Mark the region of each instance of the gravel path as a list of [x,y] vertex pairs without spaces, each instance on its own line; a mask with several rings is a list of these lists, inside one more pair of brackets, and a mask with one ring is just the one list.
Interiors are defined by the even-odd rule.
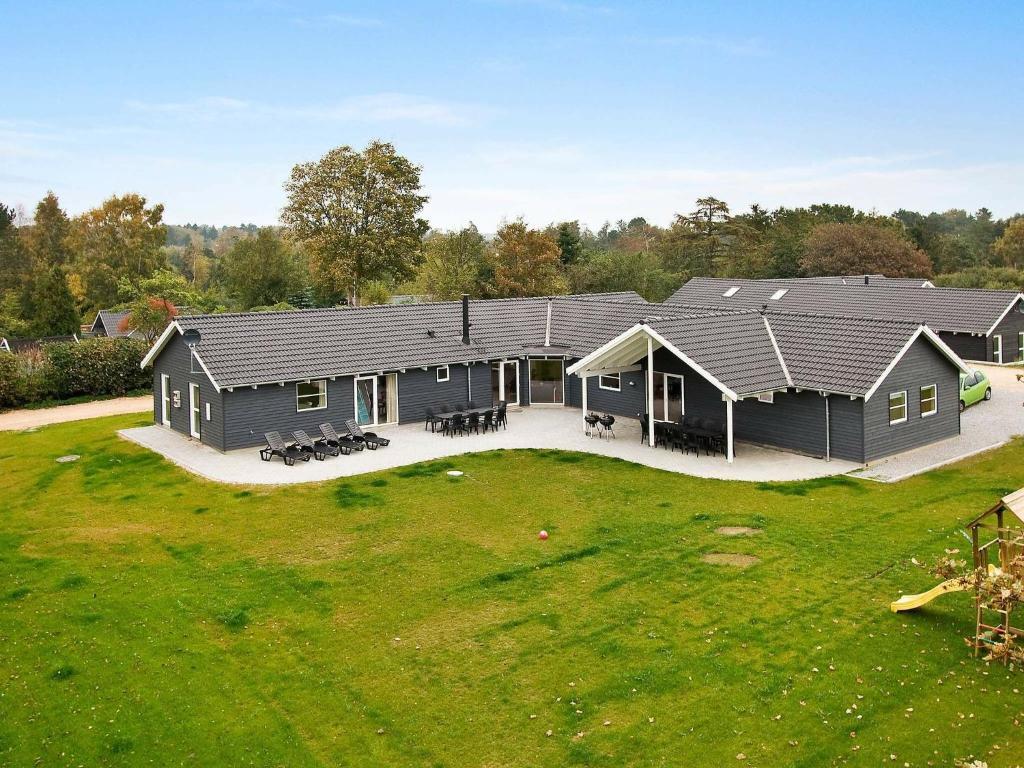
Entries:
[[1016,374],[1024,374],[1024,367],[972,366],[984,370],[992,382],[993,396],[991,401],[983,401],[967,409],[961,417],[961,435],[956,437],[872,463],[867,468],[854,471],[850,475],[885,482],[894,482],[1002,445],[1015,436],[1024,434],[1024,384],[1016,381]]
[[153,408],[153,396],[146,395],[135,397],[126,397],[39,409],[24,409],[0,413],[0,430],[21,430],[59,423],[113,415],[148,412]]

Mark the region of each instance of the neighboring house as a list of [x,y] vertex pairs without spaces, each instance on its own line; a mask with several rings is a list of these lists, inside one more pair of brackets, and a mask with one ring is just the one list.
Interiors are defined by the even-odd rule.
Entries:
[[[684,414],[713,420],[727,428],[730,461],[734,438],[813,455],[863,462],[959,434],[958,377],[965,364],[931,331],[919,323],[742,310],[695,309],[646,302],[632,293],[198,316],[174,320],[142,362],[153,365],[155,421],[221,450],[261,445],[265,431],[316,430],[318,424],[354,418],[363,425],[422,422],[428,409],[468,402],[581,407],[654,422],[677,420]],[[190,351],[183,334],[197,330],[201,338]]]
[[127,311],[99,310],[89,331],[95,336],[104,336],[114,338],[120,338],[135,337],[136,331],[130,328],[125,330],[122,329],[122,324],[131,313]]
[[909,286],[891,278],[876,279],[870,276],[866,284],[863,278],[844,283],[841,278],[822,278],[787,280],[752,280],[697,277],[690,280],[667,300],[666,304],[709,309],[759,309],[765,307],[772,312],[790,312],[902,321],[927,325],[963,359],[1001,364],[1024,362],[1024,294],[1016,291],[935,287],[925,288],[913,281]]
[[68,336],[53,336],[33,338],[0,338],[0,350],[6,351],[14,354],[20,353],[37,351],[43,346],[50,343],[71,342],[79,342],[77,335],[70,335]]

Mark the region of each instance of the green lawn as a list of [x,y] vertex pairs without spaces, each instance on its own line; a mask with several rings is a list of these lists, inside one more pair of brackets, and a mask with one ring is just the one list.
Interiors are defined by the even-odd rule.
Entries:
[[[1024,443],[889,487],[845,478],[764,486],[695,479],[588,455],[536,451],[480,454],[320,485],[279,489],[239,489],[199,481],[113,433],[145,419],[129,416],[60,425],[25,434],[3,433],[0,455],[0,765],[377,765],[400,766],[730,765],[952,765],[954,759],[975,754],[995,766],[1015,765],[1024,753],[1024,675],[974,661],[961,638],[974,629],[970,597],[952,595],[915,614],[894,616],[887,606],[902,590],[919,592],[935,580],[907,563],[965,545],[958,525],[1024,481]],[[761,559],[746,571],[700,561],[709,552],[748,553]],[[729,540],[714,532],[721,524],[762,527],[761,536]],[[74,465],[53,462],[65,452],[83,455]],[[443,474],[452,465],[468,473],[458,481]]]

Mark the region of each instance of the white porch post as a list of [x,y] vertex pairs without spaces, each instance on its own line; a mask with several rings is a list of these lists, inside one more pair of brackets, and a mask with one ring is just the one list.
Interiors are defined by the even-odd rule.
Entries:
[[654,418],[653,407],[654,395],[653,391],[654,381],[654,371],[653,342],[652,337],[648,334],[647,341],[647,403],[648,425],[648,441],[650,447],[654,447]]
[[582,410],[585,417],[587,415],[588,403],[588,377],[585,375],[581,375],[582,389]]
[[733,463],[734,459],[734,444],[733,411],[733,401],[727,398],[727,463]]
[[503,360],[498,362],[499,374],[499,403],[505,401],[505,361]]
[[826,461],[831,462],[830,427],[830,418],[829,397],[829,393],[825,392],[823,394],[825,401],[825,432],[826,454]]

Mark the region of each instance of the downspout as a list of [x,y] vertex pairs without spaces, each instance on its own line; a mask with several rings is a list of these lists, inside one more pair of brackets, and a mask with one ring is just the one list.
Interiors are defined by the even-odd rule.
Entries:
[[825,401],[825,427],[826,449],[826,455],[825,460],[830,463],[831,459],[830,432],[830,417],[829,394],[826,392],[821,394],[823,394]]

